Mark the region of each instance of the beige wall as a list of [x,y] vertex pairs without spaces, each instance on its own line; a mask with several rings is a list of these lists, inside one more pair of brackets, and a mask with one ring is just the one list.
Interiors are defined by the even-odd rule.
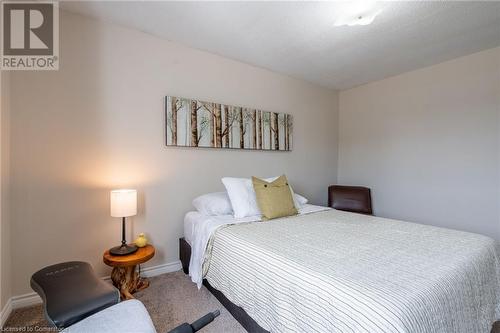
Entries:
[[[139,215],[130,219],[128,236],[145,231],[158,250],[155,258],[145,266],[172,262],[178,259],[178,239],[183,233],[183,216],[191,207],[191,200],[199,194],[223,189],[220,178],[224,176],[269,176],[286,173],[292,181],[295,190],[318,204],[326,203],[326,186],[336,181],[337,135],[336,131],[338,100],[335,92],[265,70],[185,47],[139,32],[64,13],[61,19],[61,39],[60,70],[51,72],[14,72],[11,78],[11,171],[13,262],[13,295],[29,292],[29,276],[40,267],[64,260],[85,260],[91,262],[101,276],[110,273],[101,260],[103,250],[120,243],[120,221],[109,217],[108,191],[113,188],[134,187],[139,189],[140,203]],[[172,148],[165,147],[163,99],[168,94],[291,113],[294,117],[294,152],[262,152]]]
[[500,66],[500,48],[496,48],[355,88],[340,93],[338,179],[340,183],[366,185],[372,188],[375,210],[377,215],[465,230],[481,233],[500,239],[499,197],[500,173],[499,164]]
[[[2,139],[2,125],[5,121],[2,121],[2,117],[4,108],[4,85],[5,85],[2,81],[3,76],[3,72],[0,70],[0,311],[2,311],[4,306],[3,295],[4,291],[3,290],[4,277],[5,271],[3,261],[3,256],[4,252],[2,248],[3,246],[3,237],[4,233],[3,226],[3,219],[2,215],[3,211],[2,195],[3,183],[2,163],[3,159],[1,158],[3,150],[2,147],[3,140]],[[0,327],[2,326],[2,322],[0,322]]]
[[10,237],[9,200],[9,109],[9,72],[0,72],[0,310],[3,309],[11,295],[11,260]]

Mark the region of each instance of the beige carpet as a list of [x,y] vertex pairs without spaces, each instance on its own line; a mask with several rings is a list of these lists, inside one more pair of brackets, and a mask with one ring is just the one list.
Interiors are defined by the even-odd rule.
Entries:
[[[136,294],[135,297],[143,302],[149,312],[158,333],[165,333],[182,323],[186,322],[190,323],[211,311],[218,309],[222,312],[210,325],[205,327],[201,332],[206,333],[215,333],[222,332],[233,333],[246,332],[243,328],[208,290],[204,287],[199,291],[183,272],[179,271],[150,278],[150,287]],[[21,331],[41,331],[35,327],[49,327],[44,318],[41,305],[15,310],[6,322],[5,328],[10,327],[27,328]]]
[[[190,323],[207,313],[219,308],[222,314],[212,323],[201,331],[205,333],[217,333],[221,332],[234,333],[245,332],[241,325],[232,317],[211,293],[204,287],[199,291],[183,272],[179,271],[150,278],[151,286],[140,293],[135,294],[136,298],[142,301],[150,313],[158,333],[165,333],[180,324],[186,322]],[[5,328],[18,328],[18,331],[40,331],[41,327],[49,327],[43,317],[41,305],[15,310],[6,322]],[[491,333],[500,333],[500,322],[497,322]]]

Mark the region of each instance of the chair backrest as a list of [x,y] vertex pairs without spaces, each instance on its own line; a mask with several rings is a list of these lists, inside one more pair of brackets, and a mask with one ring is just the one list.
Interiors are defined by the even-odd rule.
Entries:
[[328,206],[340,210],[364,214],[369,215],[373,215],[370,189],[366,187],[356,186],[351,186],[331,185],[328,189]]
[[33,274],[30,283],[33,290],[39,294],[43,301],[44,311],[47,321],[54,326],[61,328],[66,328],[85,318],[90,316],[104,309],[120,302],[120,294],[118,290],[110,284],[104,281],[97,276],[89,263],[78,261],[70,261],[57,264],[46,267]]

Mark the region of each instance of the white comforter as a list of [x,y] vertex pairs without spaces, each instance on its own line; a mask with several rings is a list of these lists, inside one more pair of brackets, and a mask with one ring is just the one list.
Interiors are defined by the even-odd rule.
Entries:
[[423,225],[330,210],[317,213],[259,223],[245,223],[217,228],[207,249],[206,278],[213,287],[223,292],[228,299],[245,310],[260,326],[272,332],[319,332],[488,333],[494,321],[500,319],[500,251],[497,243],[488,237],[464,232]]
[[[203,265],[205,258],[207,246],[212,235],[220,226],[260,221],[262,216],[258,215],[244,218],[236,219],[231,215],[223,215],[221,216],[206,216],[200,219],[198,217],[199,222],[191,224],[192,231],[191,229],[190,241],[192,249],[189,268],[189,274],[193,282],[197,284],[198,288],[201,288],[203,277]],[[303,215],[326,210],[329,210],[330,208],[314,205],[306,204],[299,210],[299,215]],[[201,215],[196,212],[191,212],[187,214]],[[196,217],[185,216],[189,218],[197,219]]]

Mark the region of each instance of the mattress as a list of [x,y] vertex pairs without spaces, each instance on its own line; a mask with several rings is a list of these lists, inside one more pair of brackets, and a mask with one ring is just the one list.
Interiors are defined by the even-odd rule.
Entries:
[[[257,221],[261,220],[261,216],[252,216],[244,218],[238,219],[234,218],[232,215],[210,216],[204,215],[197,211],[193,211],[186,213],[184,219],[184,237],[189,245],[193,246],[192,240],[196,237],[194,235],[197,230],[201,230],[196,227],[205,223],[212,221],[221,221],[225,224],[231,224],[245,222]],[[299,214],[305,214],[313,212],[321,211],[330,208],[314,205],[308,204],[304,204],[300,210],[299,209]]]
[[332,210],[259,223],[245,223],[219,226],[213,233],[206,250],[204,264],[204,276],[212,286],[222,292],[232,302],[241,307],[263,328],[272,332],[286,332],[447,333],[488,333],[494,321],[500,319],[500,245],[489,237],[453,230]]
[[202,214],[196,211],[191,211],[186,214],[184,218],[184,237],[187,242],[192,246],[193,233],[193,229],[196,224],[201,223],[209,217]]
[[[207,216],[197,211],[191,211],[186,214],[184,220],[184,237],[187,242],[193,247],[194,241],[197,237],[201,238],[208,235],[202,234],[207,232],[204,226],[216,224],[232,224],[255,221],[258,221],[262,218],[259,216],[254,216],[238,219],[236,219],[231,215]],[[204,245],[206,246],[206,242]]]

